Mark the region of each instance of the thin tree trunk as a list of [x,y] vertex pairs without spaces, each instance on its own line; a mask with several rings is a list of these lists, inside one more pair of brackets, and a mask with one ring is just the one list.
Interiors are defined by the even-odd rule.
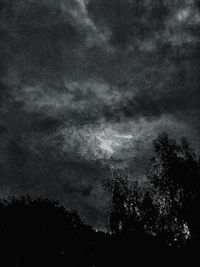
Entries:
[[19,251],[17,252],[16,261],[16,266],[15,264],[16,267],[20,267],[21,257],[21,252]]

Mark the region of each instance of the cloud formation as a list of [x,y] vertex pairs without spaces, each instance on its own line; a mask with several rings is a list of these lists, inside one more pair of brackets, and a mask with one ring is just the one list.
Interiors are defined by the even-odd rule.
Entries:
[[114,0],[110,1],[102,0],[91,0],[87,5],[88,12],[89,14],[97,24],[101,30],[110,35],[110,40],[111,44],[117,47],[126,48],[130,45],[137,46],[140,42],[150,38],[151,39],[163,29],[168,15],[170,11],[169,6],[163,1],[148,1],[144,0],[140,1],[134,0],[129,1],[125,0],[120,1]]
[[[42,195],[59,199],[68,206],[78,208],[90,222],[99,225],[104,222],[109,201],[102,188],[102,181],[110,176],[109,161],[111,154],[121,158],[124,166],[128,167],[135,177],[143,176],[144,162],[149,154],[151,140],[158,132],[164,130],[169,132],[177,138],[184,133],[197,148],[199,140],[199,116],[200,86],[199,74],[200,46],[199,37],[200,12],[196,1],[157,1],[145,0],[141,1],[131,0],[91,0],[87,1],[65,0],[29,0],[9,1],[3,0],[1,4],[0,19],[0,109],[1,113],[0,128],[0,173],[1,195],[6,197],[15,194],[23,194]],[[134,136],[129,139],[119,139],[119,136]],[[141,169],[134,174],[136,167]]]

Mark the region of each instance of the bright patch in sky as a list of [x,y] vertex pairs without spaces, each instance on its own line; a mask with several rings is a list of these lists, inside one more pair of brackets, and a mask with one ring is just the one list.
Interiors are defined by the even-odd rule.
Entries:
[[130,139],[134,136],[132,135],[125,135],[115,134],[114,137],[128,139]]
[[98,136],[97,138],[99,142],[99,148],[105,151],[110,154],[112,154],[116,152],[116,148],[118,147],[122,147],[123,145],[123,139],[130,139],[134,136],[126,134],[125,134],[111,134],[108,139],[108,136]]
[[114,151],[110,142],[110,140],[101,140],[100,147],[101,149],[105,150],[110,153],[112,153],[110,154],[114,153]]
[[96,138],[99,140],[99,147],[103,150],[111,154],[112,154],[116,151],[114,151],[114,147],[118,146],[119,144],[115,142],[114,141],[109,139],[105,139],[101,137]]
[[190,10],[188,9],[184,9],[180,11],[179,11],[177,15],[178,20],[180,21],[184,21],[188,18],[190,14]]

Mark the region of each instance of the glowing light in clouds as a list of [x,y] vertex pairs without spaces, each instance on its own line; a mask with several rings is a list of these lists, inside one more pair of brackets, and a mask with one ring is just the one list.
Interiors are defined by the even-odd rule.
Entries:
[[109,153],[109,154],[113,154],[115,152],[114,149],[115,147],[121,145],[113,140],[109,139],[105,139],[101,137],[97,137],[97,138],[99,142],[99,147],[103,150]]
[[112,141],[111,140],[107,140],[99,139],[100,140],[100,144],[99,147],[104,150],[105,150],[110,153],[112,153],[110,154],[114,153],[114,151],[112,147]]
[[99,141],[99,148],[105,151],[110,154],[113,154],[116,150],[116,148],[124,146],[123,145],[123,140],[119,140],[122,139],[132,139],[133,136],[132,135],[114,134],[110,136],[108,137],[110,138],[103,136],[97,136],[97,140]]
[[132,135],[126,135],[114,134],[114,137],[128,139],[130,139],[134,136]]

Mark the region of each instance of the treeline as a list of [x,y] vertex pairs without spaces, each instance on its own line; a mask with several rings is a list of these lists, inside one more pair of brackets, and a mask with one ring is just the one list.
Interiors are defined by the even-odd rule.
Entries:
[[84,223],[76,211],[70,211],[60,205],[55,201],[44,199],[32,199],[28,197],[14,198],[10,201],[0,200],[0,266],[7,266],[89,266],[133,266],[138,259],[141,264],[159,263],[159,256],[162,256],[162,261],[171,264],[175,261],[198,258],[198,250],[200,238],[200,218],[199,214],[200,200],[200,162],[199,157],[192,149],[187,141],[183,138],[179,143],[164,133],[154,140],[154,152],[146,169],[147,185],[141,187],[120,170],[116,169],[111,178],[105,184],[105,188],[111,193],[111,203],[109,219],[110,225],[110,233],[96,231],[90,226]]

